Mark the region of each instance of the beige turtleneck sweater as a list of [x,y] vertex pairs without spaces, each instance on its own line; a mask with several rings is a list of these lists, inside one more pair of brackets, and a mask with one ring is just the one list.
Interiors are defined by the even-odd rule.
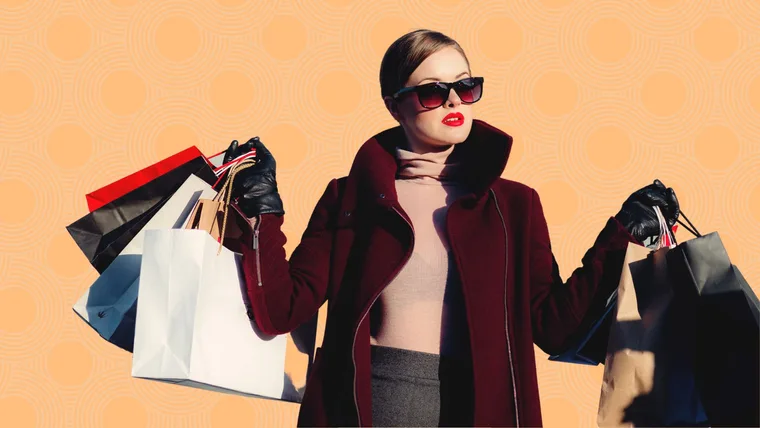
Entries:
[[466,187],[457,179],[462,170],[460,163],[448,158],[455,146],[451,146],[445,151],[419,154],[400,148],[395,149],[399,167],[395,182],[400,205],[410,217],[415,235],[415,243],[411,257],[397,276],[384,290],[371,309],[371,344],[443,355],[464,356],[469,355],[469,343],[466,316],[458,273],[448,243],[445,222],[447,209],[452,202],[467,192]]

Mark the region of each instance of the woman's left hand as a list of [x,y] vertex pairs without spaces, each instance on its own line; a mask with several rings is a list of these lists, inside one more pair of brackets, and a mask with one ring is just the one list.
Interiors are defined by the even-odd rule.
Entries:
[[680,207],[674,190],[665,186],[660,180],[656,179],[653,184],[644,187],[631,194],[623,204],[620,210],[615,217],[639,242],[643,242],[646,238],[651,237],[657,238],[660,233],[659,222],[653,207],[658,205],[670,229],[675,224],[680,214]]

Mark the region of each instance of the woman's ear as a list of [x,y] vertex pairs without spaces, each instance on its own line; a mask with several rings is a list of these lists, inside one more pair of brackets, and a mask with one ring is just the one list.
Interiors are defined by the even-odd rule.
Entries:
[[400,122],[400,118],[401,119],[397,101],[389,96],[383,97],[386,108],[396,121]]

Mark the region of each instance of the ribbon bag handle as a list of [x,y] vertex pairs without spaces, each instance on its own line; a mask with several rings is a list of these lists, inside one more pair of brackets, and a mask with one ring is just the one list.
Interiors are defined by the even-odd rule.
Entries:
[[674,238],[668,225],[659,207],[655,205],[653,208],[657,216],[660,230],[657,249],[665,248],[671,248],[675,247],[676,243]]

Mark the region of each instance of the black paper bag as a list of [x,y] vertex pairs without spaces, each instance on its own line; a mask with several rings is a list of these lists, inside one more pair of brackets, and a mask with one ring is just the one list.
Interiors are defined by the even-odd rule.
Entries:
[[551,355],[548,359],[552,361],[596,366],[604,363],[607,349],[609,335],[611,326],[615,313],[617,298],[617,290],[615,290],[607,300],[603,311],[600,315],[588,314],[582,322],[578,333],[576,333],[570,341],[573,345],[568,349],[561,353],[556,355]]
[[101,273],[106,269],[115,258],[170,197],[185,181],[192,173],[212,185],[216,182],[217,178],[214,172],[203,157],[197,157],[142,186],[84,216],[67,227],[69,233],[93,266]]
[[682,243],[668,253],[669,272],[678,297],[692,309],[688,315],[695,323],[693,338],[695,349],[695,377],[705,411],[712,426],[760,426],[760,302],[736,266],[731,263],[718,233],[714,232]]

